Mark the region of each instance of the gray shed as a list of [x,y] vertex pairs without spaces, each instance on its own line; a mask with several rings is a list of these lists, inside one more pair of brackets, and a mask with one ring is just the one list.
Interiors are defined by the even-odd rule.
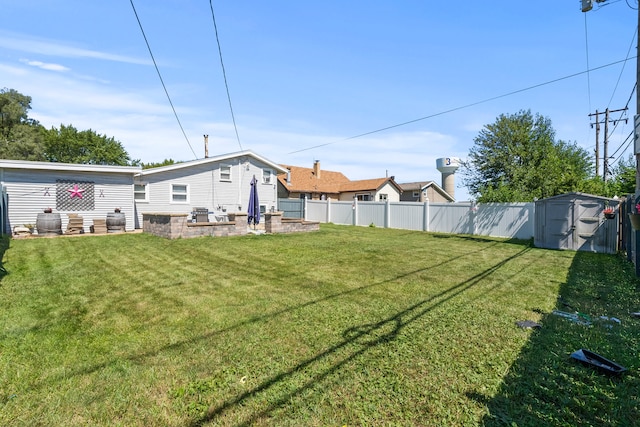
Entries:
[[[614,254],[618,251],[619,210],[620,200],[574,192],[535,201],[535,222],[534,245],[541,248],[574,250]],[[608,207],[613,209],[614,215],[605,215],[604,209]]]

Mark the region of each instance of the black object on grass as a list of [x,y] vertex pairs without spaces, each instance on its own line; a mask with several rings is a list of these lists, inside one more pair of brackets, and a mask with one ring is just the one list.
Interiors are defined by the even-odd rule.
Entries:
[[626,368],[598,354],[586,349],[581,349],[572,353],[570,357],[584,363],[594,367],[606,373],[613,374],[619,374],[627,370]]

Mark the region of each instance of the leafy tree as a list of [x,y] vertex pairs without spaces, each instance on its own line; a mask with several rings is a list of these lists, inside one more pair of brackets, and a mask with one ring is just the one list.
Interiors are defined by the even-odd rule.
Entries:
[[92,130],[79,131],[71,125],[61,125],[59,129],[54,127],[45,132],[45,158],[51,162],[58,162],[103,165],[114,165],[125,166],[139,163],[139,160],[132,161],[120,142],[111,137],[100,135]]
[[611,181],[611,187],[615,195],[631,194],[635,193],[636,187],[636,161],[634,155],[630,155],[627,159],[622,158],[612,169],[613,178]]
[[5,89],[0,90],[0,158],[7,159],[12,159],[44,161],[43,132],[44,128],[35,120],[28,118],[28,112],[31,108],[31,97],[22,94],[13,89]]
[[536,198],[544,198],[571,191],[578,191],[582,183],[590,177],[592,168],[588,152],[575,144],[555,139],[555,132],[549,119],[537,114],[534,117],[530,111],[521,111],[515,114],[499,116],[495,123],[486,125],[475,139],[469,155],[470,160],[464,163],[462,169],[463,181],[479,202],[507,202],[530,201]]
[[172,165],[181,162],[177,162],[172,159],[165,159],[161,162],[157,162],[141,163],[142,168],[145,169],[153,168],[158,167]]

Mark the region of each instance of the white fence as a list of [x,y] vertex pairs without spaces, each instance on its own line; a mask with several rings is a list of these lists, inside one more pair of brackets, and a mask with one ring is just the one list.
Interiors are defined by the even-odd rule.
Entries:
[[348,225],[371,226],[459,234],[464,234],[525,239],[533,238],[534,234],[535,203],[495,203],[476,205],[469,203],[442,203],[390,202],[334,201],[330,200],[304,200],[305,220]]

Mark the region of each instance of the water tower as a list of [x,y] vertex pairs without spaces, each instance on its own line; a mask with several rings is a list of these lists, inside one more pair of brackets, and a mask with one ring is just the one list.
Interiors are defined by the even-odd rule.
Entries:
[[437,169],[441,172],[442,176],[442,187],[444,191],[448,193],[451,197],[455,199],[455,185],[454,174],[458,169],[460,165],[460,159],[452,157],[447,157],[445,158],[437,158],[436,163]]

